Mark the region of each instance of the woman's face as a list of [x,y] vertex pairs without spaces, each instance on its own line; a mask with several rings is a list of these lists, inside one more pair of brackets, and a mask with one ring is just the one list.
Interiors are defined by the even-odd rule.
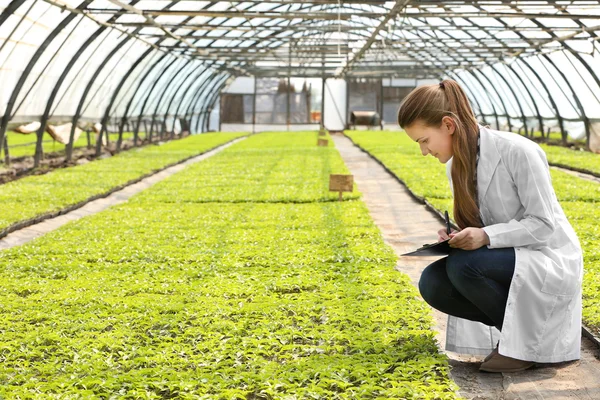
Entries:
[[455,130],[454,121],[449,117],[443,117],[441,125],[437,127],[426,126],[421,119],[404,128],[408,136],[419,144],[423,156],[430,154],[437,158],[443,164],[447,163],[453,155],[452,136]]

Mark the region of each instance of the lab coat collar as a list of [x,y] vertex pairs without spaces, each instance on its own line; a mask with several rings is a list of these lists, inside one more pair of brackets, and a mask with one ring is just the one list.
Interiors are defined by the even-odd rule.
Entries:
[[500,155],[499,153],[492,135],[487,128],[480,126],[480,158],[477,172],[479,197],[482,200],[485,196],[500,159]]

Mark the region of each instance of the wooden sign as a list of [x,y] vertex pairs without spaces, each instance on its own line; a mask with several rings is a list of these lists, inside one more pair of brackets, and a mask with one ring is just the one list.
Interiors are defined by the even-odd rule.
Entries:
[[324,139],[318,139],[318,146],[326,146],[324,147],[328,146],[328,140]]
[[330,176],[329,191],[335,191],[339,192],[339,201],[341,201],[343,192],[353,192],[353,175],[347,175],[331,174]]
[[326,136],[326,132],[325,129],[320,129],[319,132],[319,136]]

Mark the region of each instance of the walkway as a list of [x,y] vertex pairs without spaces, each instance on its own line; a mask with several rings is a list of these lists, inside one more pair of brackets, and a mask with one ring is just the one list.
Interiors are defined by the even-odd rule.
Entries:
[[[451,367],[451,376],[461,389],[460,394],[468,399],[521,399],[525,400],[538,399],[584,399],[595,400],[600,399],[600,351],[593,343],[584,338],[582,344],[582,357],[580,361],[556,365],[542,365],[521,373],[501,374],[479,373],[478,367],[483,357],[465,357],[452,353],[447,353]],[[442,223],[420,203],[416,202],[406,189],[378,163],[357,147],[347,138],[341,135],[332,135],[335,144],[355,180],[372,217],[381,230],[385,241],[400,255],[435,239],[437,230],[443,227]],[[421,270],[437,258],[421,257],[399,259],[397,269],[409,275],[416,286]],[[440,347],[444,349],[446,320],[445,314],[434,312]]]

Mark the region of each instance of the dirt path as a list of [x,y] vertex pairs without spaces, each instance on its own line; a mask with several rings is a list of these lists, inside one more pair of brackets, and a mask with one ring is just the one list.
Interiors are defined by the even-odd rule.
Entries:
[[[470,357],[448,352],[452,378],[460,387],[460,394],[468,399],[528,399],[579,399],[600,400],[600,349],[584,337],[582,344],[582,360],[570,363],[541,365],[524,372],[507,374],[478,373],[478,368],[483,357]],[[415,201],[406,189],[374,160],[356,146],[346,137],[339,135],[332,135],[334,142],[355,180],[372,217],[381,230],[385,241],[393,248],[398,255],[435,240],[436,231],[444,226],[435,216],[422,205]],[[409,275],[416,286],[421,270],[437,258],[415,257],[399,259],[397,269]],[[438,339],[443,350],[445,343],[446,315],[434,311]]]

